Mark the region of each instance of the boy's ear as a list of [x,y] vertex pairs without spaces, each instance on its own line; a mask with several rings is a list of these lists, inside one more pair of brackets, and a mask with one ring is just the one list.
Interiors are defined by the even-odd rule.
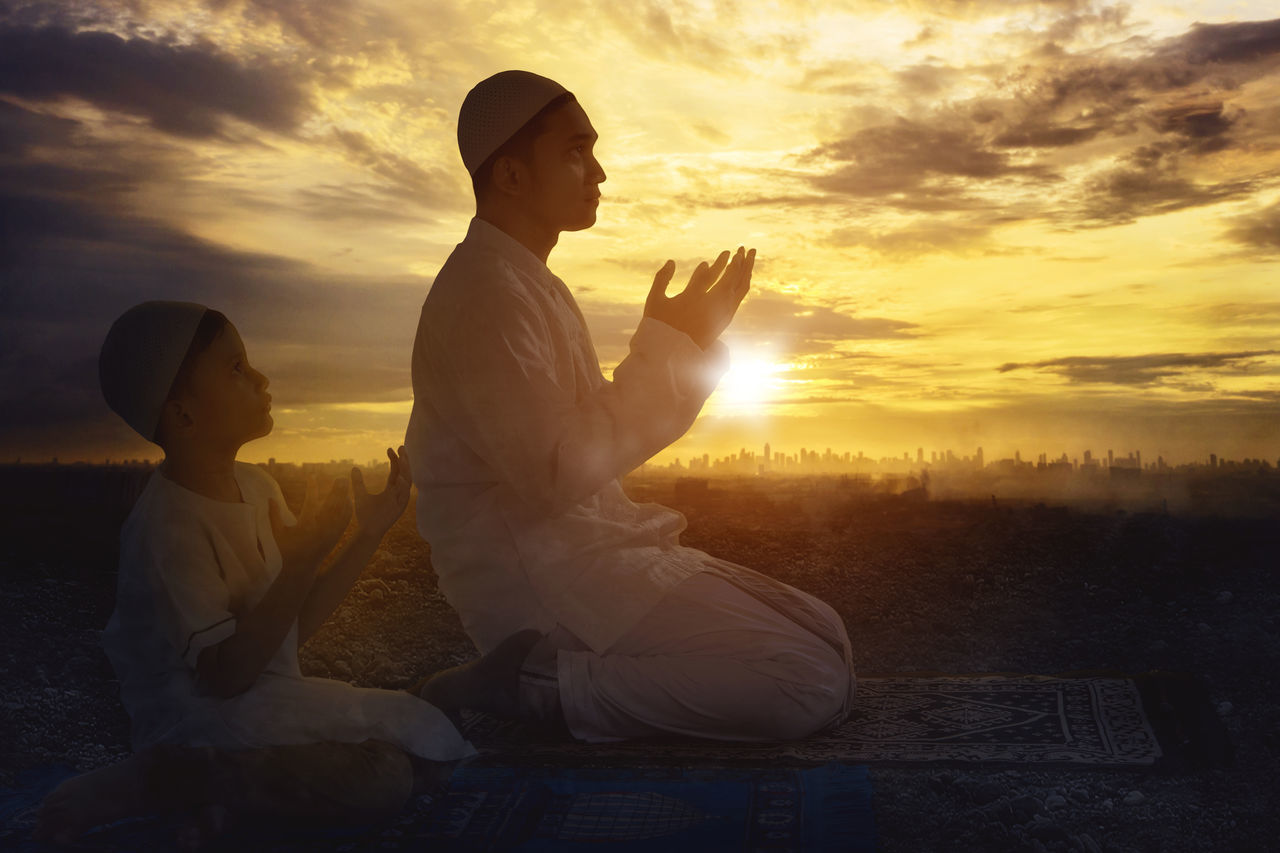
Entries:
[[157,436],[164,436],[168,440],[194,425],[194,420],[190,412],[181,399],[175,398],[166,401],[161,413],[160,427],[157,431]]

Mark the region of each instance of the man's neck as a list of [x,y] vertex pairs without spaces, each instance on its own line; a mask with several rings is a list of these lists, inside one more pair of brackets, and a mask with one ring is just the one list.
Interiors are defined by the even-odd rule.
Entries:
[[559,232],[549,230],[535,222],[522,212],[493,205],[478,207],[476,216],[501,230],[524,246],[545,264],[551,251],[558,241]]

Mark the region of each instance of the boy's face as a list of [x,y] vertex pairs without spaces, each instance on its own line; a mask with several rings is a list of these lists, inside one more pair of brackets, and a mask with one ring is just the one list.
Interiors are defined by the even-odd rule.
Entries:
[[595,224],[600,194],[599,186],[607,177],[592,151],[598,137],[585,112],[576,101],[571,101],[547,117],[546,130],[533,141],[533,162],[531,166],[531,191],[527,197],[528,212],[547,229],[555,232],[583,230]]
[[193,436],[201,441],[223,446],[236,446],[269,433],[273,426],[267,377],[250,366],[241,338],[234,326],[228,324],[215,340],[197,359],[193,367],[188,390],[180,399],[181,405],[192,420]]

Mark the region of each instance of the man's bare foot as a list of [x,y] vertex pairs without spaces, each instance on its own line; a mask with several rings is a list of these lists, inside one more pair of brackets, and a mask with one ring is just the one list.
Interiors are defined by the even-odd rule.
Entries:
[[483,657],[441,672],[428,679],[417,695],[449,714],[463,708],[490,713],[510,719],[518,718],[519,712],[518,691],[520,666],[531,650],[544,635],[535,629],[527,629],[509,636]]
[[150,760],[146,753],[138,753],[116,764],[79,775],[65,781],[45,797],[37,811],[37,823],[32,835],[33,840],[62,845],[70,844],[91,828],[127,817],[142,815],[152,810],[145,794],[145,780]]

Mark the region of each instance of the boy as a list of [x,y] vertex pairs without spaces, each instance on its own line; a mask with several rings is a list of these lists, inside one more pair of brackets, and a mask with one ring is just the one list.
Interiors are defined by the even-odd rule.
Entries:
[[672,509],[629,501],[617,479],[686,432],[727,366],[727,347],[718,340],[749,288],[755,250],[700,263],[682,294],[665,296],[675,265],[668,260],[657,273],[627,358],[604,380],[581,313],[566,285],[545,266],[560,233],[592,227],[606,176],[593,152],[597,134],[574,96],[553,80],[523,71],[505,71],[480,82],[464,99],[458,123],[459,148],[475,189],[476,213],[465,236],[436,276],[422,310],[413,356],[414,406],[405,442],[420,494],[418,521],[445,594],[484,657],[428,681],[421,695],[446,710],[467,707],[565,726],[580,740],[605,741],[665,732],[734,740],[797,738],[837,722],[849,712],[854,682],[847,634],[839,616],[820,600],[750,570],[678,544],[686,520]]
[[[418,785],[443,777],[451,762],[475,753],[441,711],[407,692],[369,689],[300,674],[297,650],[339,604],[408,500],[411,481],[405,457],[388,449],[390,473],[384,492],[368,495],[358,468],[350,474],[355,508],[339,480],[320,503],[312,482],[299,519],[293,518],[275,481],[258,466],[235,461],[241,445],[269,433],[273,425],[266,377],[251,366],[238,333],[221,313],[191,303],[147,302],[128,310],[113,324],[99,355],[100,380],[106,402],[133,428],[166,452],[122,528],[117,605],[103,636],[132,725],[133,758],[65,782],[43,802],[35,837],[65,844],[92,826],[134,814],[185,809],[196,815],[184,839],[190,843],[220,831],[226,818],[285,817],[317,822],[367,821],[396,813]],[[319,568],[355,515],[356,532],[323,573]]]

